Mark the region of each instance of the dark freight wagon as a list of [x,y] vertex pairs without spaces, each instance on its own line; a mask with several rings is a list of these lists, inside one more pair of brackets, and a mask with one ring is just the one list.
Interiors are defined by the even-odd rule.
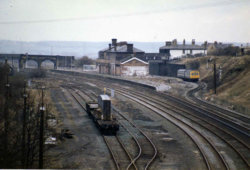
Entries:
[[116,133],[119,129],[119,125],[115,117],[112,115],[111,110],[111,101],[109,96],[107,95],[102,95],[98,96],[98,103],[94,102],[90,102],[86,103],[86,109],[88,114],[93,121],[96,125],[102,134],[107,135],[116,135]]

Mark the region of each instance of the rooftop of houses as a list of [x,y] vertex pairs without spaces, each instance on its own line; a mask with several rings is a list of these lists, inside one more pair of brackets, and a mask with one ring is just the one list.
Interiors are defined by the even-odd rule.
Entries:
[[214,43],[208,43],[207,46],[211,46],[212,45],[216,47],[217,48],[226,48],[234,45],[229,43],[225,43],[219,42],[219,44],[216,40]]
[[145,52],[137,48],[133,47],[133,44],[128,43],[125,41],[121,42],[117,42],[117,39],[112,39],[112,44],[109,44],[109,47],[99,51],[102,52],[109,52],[113,53],[111,52],[118,53],[143,53]]

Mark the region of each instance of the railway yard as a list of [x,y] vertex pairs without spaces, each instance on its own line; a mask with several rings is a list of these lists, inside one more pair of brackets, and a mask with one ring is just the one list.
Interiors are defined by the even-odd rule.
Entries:
[[[250,165],[250,145],[249,141],[250,129],[250,118],[246,115],[223,109],[203,101],[196,97],[195,93],[202,88],[202,84],[197,87],[193,82],[188,85],[194,89],[188,91],[185,96],[177,95],[167,92],[161,91],[159,92],[154,89],[147,86],[129,82],[82,74],[67,74],[59,71],[53,72],[52,70],[43,81],[48,89],[46,93],[51,99],[51,103],[57,112],[55,114],[58,121],[56,132],[59,133],[63,130],[69,130],[73,135],[69,137],[60,137],[56,145],[48,149],[45,153],[45,168],[68,168],[91,169],[198,169],[249,169]],[[92,101],[96,101],[98,96],[104,93],[106,87],[106,92],[111,98],[112,105],[111,112],[118,122],[119,126],[119,130],[116,135],[102,135],[88,115],[86,111],[86,103]]]

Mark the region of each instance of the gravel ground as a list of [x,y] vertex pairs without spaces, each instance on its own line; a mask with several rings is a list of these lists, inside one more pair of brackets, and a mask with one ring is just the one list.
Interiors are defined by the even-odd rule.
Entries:
[[[47,168],[68,168],[91,169],[113,169],[115,168],[108,150],[104,142],[102,137],[92,122],[87,115],[72,98],[68,92],[58,87],[57,89],[51,89],[50,94],[55,106],[63,121],[61,128],[69,128],[74,134],[73,139],[65,139],[56,146],[49,149],[46,154],[50,160],[46,167]],[[157,115],[148,109],[123,97],[116,94],[115,98],[112,100],[112,104],[137,124],[141,128],[142,128],[153,141],[158,149],[158,154],[156,159],[152,164],[151,169],[205,169],[205,166],[198,150],[188,136],[184,134],[181,130],[168,121]],[[162,80],[158,77],[151,77],[146,80],[140,80],[148,84],[157,86],[165,91],[175,94],[183,96],[188,89],[196,87],[194,83],[188,83],[178,79],[172,78],[163,78]],[[91,94],[91,93],[100,94],[104,90],[98,87],[100,86],[92,81],[78,77],[67,76],[68,79],[72,81],[77,81],[85,92]],[[149,89],[122,83],[123,87],[143,91],[148,94],[155,95]],[[126,134],[125,130],[118,133],[123,141],[133,143]],[[62,80],[61,83],[65,84],[67,82]],[[129,147],[129,143],[125,144]],[[115,84],[120,84],[116,82]]]
[[108,150],[105,144],[101,135],[87,115],[72,99],[67,92],[59,88],[55,90],[51,90],[51,97],[54,102],[55,106],[63,120],[61,129],[66,128],[73,132],[74,136],[72,139],[64,138],[59,145],[50,149],[45,154],[50,158],[50,162],[46,166],[46,168],[50,168],[59,169],[57,168],[70,169],[74,168],[81,169],[87,169],[92,168],[94,169],[98,167],[98,169],[114,169],[112,161]]

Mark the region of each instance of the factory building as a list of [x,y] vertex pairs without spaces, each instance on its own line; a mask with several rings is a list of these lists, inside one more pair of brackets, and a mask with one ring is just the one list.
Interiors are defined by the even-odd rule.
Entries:
[[165,46],[161,47],[160,48],[159,50],[160,54],[165,54],[171,57],[170,58],[170,59],[182,57],[187,56],[194,56],[198,55],[203,56],[201,55],[206,55],[207,51],[206,49],[207,47],[207,42],[206,42],[202,45],[197,45],[195,44],[195,40],[193,39],[191,44],[186,44],[185,38],[182,44],[178,44],[177,41],[177,39],[175,39],[171,42],[172,41],[166,41]]
[[168,76],[173,77],[177,77],[177,70],[180,69],[184,69],[186,68],[184,64],[172,64],[167,62],[169,61],[165,60],[153,60],[149,61],[149,74],[151,75]]

